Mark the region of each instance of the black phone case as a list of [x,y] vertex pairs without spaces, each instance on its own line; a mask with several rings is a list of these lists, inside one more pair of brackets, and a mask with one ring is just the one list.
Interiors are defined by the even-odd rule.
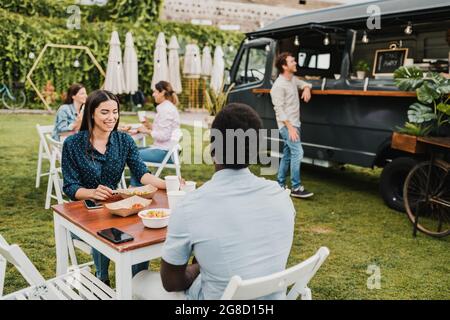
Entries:
[[98,231],[97,234],[102,237],[116,244],[118,244],[131,241],[135,239],[132,236],[128,234],[130,237],[129,239],[125,239],[123,240],[117,241],[114,239],[107,236],[106,234],[102,233],[102,231]]

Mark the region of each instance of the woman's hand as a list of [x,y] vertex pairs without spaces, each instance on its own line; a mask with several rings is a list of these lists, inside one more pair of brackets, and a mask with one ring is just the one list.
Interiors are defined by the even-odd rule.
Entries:
[[141,126],[137,128],[137,132],[145,134],[150,134],[151,132],[151,130],[146,128],[145,126]]
[[106,200],[110,198],[113,194],[113,192],[109,187],[101,185],[100,185],[95,189],[90,189],[92,190],[92,194],[91,198],[97,200]]

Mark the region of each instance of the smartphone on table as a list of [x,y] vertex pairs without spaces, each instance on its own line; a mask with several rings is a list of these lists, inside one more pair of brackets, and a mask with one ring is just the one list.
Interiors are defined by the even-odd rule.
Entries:
[[103,207],[103,205],[102,204],[97,202],[93,200],[84,200],[84,203],[87,209],[98,209]]
[[110,228],[102,230],[97,232],[97,234],[112,242],[116,244],[134,240],[134,239],[131,235],[124,232],[118,229],[113,227],[114,228]]

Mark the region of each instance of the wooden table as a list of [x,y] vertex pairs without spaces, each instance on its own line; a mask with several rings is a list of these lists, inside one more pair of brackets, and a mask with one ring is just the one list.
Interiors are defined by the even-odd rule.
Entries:
[[[163,244],[166,236],[167,228],[157,229],[150,229],[145,227],[137,215],[122,217],[110,214],[106,208],[87,210],[82,201],[76,201],[52,206],[53,210],[56,248],[57,276],[64,274],[68,271],[68,244],[67,231],[71,232],[106,256],[115,263],[116,281],[116,291],[118,299],[132,299],[132,275],[131,266],[138,263],[161,257]],[[97,235],[97,231],[111,227],[115,227],[133,236],[135,240],[119,244],[115,244]],[[154,196],[150,208],[168,208],[168,200],[165,190],[158,190]],[[112,200],[119,200],[119,197]]]

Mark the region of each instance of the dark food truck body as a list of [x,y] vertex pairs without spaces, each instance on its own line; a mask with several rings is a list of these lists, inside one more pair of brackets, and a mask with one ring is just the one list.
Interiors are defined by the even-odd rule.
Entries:
[[[301,135],[305,156],[304,162],[325,166],[333,164],[352,164],[365,167],[384,167],[380,180],[380,191],[387,205],[398,210],[403,210],[402,187],[407,173],[417,161],[414,155],[391,149],[391,135],[396,126],[403,126],[407,119],[407,108],[417,100],[415,92],[400,92],[391,77],[384,75],[374,77],[371,70],[369,79],[354,79],[355,63],[363,58],[373,67],[376,50],[388,49],[393,44],[398,48],[408,48],[407,57],[417,63],[432,62],[443,62],[445,70],[433,70],[448,72],[448,65],[450,33],[450,0],[393,0],[389,1],[377,1],[356,5],[344,6],[305,13],[283,18],[257,31],[247,34],[247,38],[241,45],[230,71],[230,81],[236,84],[227,101],[246,103],[258,112],[266,129],[278,128],[270,95],[270,89],[278,74],[273,62],[277,54],[286,51],[292,52],[298,64],[296,75],[313,85],[312,98],[309,103],[301,102]],[[376,5],[369,10],[380,9],[381,29],[368,29],[368,19],[375,11],[368,12],[369,5]],[[281,156],[281,150],[270,150],[273,156]],[[408,35],[405,30],[410,23],[412,33]],[[364,34],[368,36],[369,42],[361,41]],[[329,39],[329,44],[325,46],[325,38]]]

